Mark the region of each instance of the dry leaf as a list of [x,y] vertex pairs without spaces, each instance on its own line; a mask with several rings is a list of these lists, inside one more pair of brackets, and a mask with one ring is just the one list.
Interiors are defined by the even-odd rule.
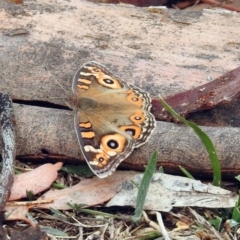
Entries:
[[59,162],[55,164],[45,164],[35,169],[25,173],[19,174],[14,176],[14,182],[13,186],[11,190],[11,194],[9,200],[10,201],[19,199],[27,197],[26,196],[26,191],[32,191],[34,195],[45,190],[50,187],[52,183],[56,180],[58,172],[58,171],[62,166],[62,164],[63,163]]
[[[160,173],[156,173],[153,177],[147,196],[144,206],[144,210],[170,211],[174,207],[196,206],[200,207],[217,208],[229,208],[234,206],[238,198],[238,196],[227,190],[223,189],[219,187],[212,186],[211,184],[206,185],[197,180],[193,180],[185,177],[174,176]],[[127,205],[135,207],[136,205],[136,198],[138,189],[130,181],[125,183],[119,193],[107,203],[107,206],[127,206]],[[137,175],[133,181],[138,185],[141,181],[143,174]]]
[[28,206],[6,206],[5,208],[6,214],[5,212],[6,218],[6,220],[21,220],[28,223],[28,224],[33,225],[35,224],[29,220],[26,217],[27,212],[28,214],[29,208]]
[[67,204],[69,203],[73,205],[76,204],[85,204],[91,206],[104,203],[116,195],[116,194],[123,182],[128,181],[134,177],[138,173],[133,171],[117,171],[109,177],[103,179],[97,178],[99,177],[94,177],[90,179],[85,179],[73,186],[65,189],[59,190],[54,189],[47,192],[39,198],[39,200],[44,199],[54,199],[54,202],[49,204],[43,204],[37,206],[43,208],[49,208],[51,207],[57,209],[66,210],[71,208]]

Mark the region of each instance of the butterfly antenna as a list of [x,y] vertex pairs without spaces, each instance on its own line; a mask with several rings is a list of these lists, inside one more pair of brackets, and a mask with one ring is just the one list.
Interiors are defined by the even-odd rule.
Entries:
[[50,71],[46,70],[50,73],[51,76],[54,80],[66,94],[70,94],[69,93],[57,79],[52,75]]

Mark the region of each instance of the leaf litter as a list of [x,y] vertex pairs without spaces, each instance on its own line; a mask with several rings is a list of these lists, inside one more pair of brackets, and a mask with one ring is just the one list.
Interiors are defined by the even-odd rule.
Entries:
[[[41,184],[41,191],[46,192],[36,200],[25,205],[18,204],[19,202],[9,202],[6,208],[6,216],[8,216],[8,220],[15,220],[19,219],[26,223],[22,225],[26,227],[30,224],[34,226],[36,224],[28,217],[29,213],[38,222],[53,229],[62,229],[62,224],[66,224],[68,236],[75,236],[80,238],[81,234],[87,234],[89,238],[81,238],[90,240],[90,236],[97,236],[101,239],[119,239],[155,239],[163,234],[165,226],[159,222],[159,211],[161,211],[166,225],[166,231],[171,239],[191,239],[202,239],[201,235],[214,236],[214,233],[205,226],[202,233],[197,230],[199,228],[196,222],[200,220],[193,213],[190,209],[181,210],[182,214],[178,215],[171,211],[184,207],[214,208],[230,208],[235,206],[238,196],[230,191],[194,180],[188,178],[159,173],[155,173],[151,182],[144,207],[145,211],[139,226],[134,226],[130,219],[136,204],[137,186],[141,180],[143,174],[133,171],[117,171],[110,177],[105,179],[101,179],[94,177],[90,179],[82,179],[79,183],[61,190],[55,189],[47,190],[54,180],[49,181],[49,184]],[[39,176],[49,175],[44,165],[32,171],[31,181],[24,180],[25,191],[30,190],[37,194],[37,192],[33,186],[39,186],[33,184],[34,179],[40,184]],[[83,210],[82,206],[92,209],[94,205],[98,212],[93,213]],[[51,174],[59,169],[59,164],[54,165],[50,164],[56,170],[48,170]],[[51,209],[61,210],[58,215]],[[25,179],[24,173],[18,176],[20,182],[21,176]],[[109,212],[113,214],[105,215],[104,212]],[[39,171],[39,175],[35,174],[34,171]],[[206,210],[201,210],[201,216]],[[18,193],[19,198],[24,195]],[[48,201],[44,205],[42,201]]]

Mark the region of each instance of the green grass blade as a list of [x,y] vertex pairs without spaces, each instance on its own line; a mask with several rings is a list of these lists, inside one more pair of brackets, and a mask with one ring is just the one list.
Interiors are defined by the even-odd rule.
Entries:
[[53,228],[49,226],[41,226],[41,229],[45,232],[49,234],[54,236],[58,236],[59,238],[62,237],[64,239],[69,239],[69,238],[68,234],[55,228]]
[[187,125],[191,127],[201,140],[205,147],[208,153],[209,157],[211,161],[213,172],[213,185],[217,186],[221,186],[222,181],[221,176],[221,169],[218,157],[215,149],[213,144],[211,140],[208,136],[202,129],[192,122],[190,121],[188,121],[176,113],[161,97],[160,100],[165,109],[173,115],[173,116]]
[[159,173],[164,173],[164,170],[162,166],[160,166],[158,170]]
[[150,160],[146,168],[142,179],[139,187],[136,202],[136,207],[134,215],[132,218],[132,219],[135,223],[139,222],[143,211],[143,208],[147,194],[148,190],[150,184],[154,173],[157,160],[157,152],[155,151],[152,155]]
[[189,173],[186,169],[181,166],[179,166],[180,169],[185,175],[187,177],[194,180],[195,178],[190,174],[192,173]]

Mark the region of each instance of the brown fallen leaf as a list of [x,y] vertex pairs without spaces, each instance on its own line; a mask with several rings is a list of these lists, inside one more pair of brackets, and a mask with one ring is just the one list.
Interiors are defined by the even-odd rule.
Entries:
[[[21,220],[33,226],[36,224],[30,221],[26,216],[30,208],[36,207],[41,208],[47,209],[51,207],[60,210],[67,210],[71,208],[68,204],[69,203],[73,205],[76,204],[81,204],[83,203],[89,206],[91,206],[104,203],[116,195],[117,191],[120,189],[122,184],[126,181],[128,181],[134,177],[138,173],[134,171],[116,171],[114,174],[107,178],[103,179],[96,177],[89,179],[84,179],[79,183],[71,187],[65,189],[59,190],[50,190],[40,197],[37,201],[30,202],[29,206],[26,201],[24,206],[21,202],[11,203],[12,205],[8,204],[5,208],[7,219],[5,220]],[[41,202],[46,199],[54,199],[54,202],[45,204],[38,204],[38,202],[42,203]]]
[[104,203],[110,199],[114,196],[125,181],[129,181],[138,173],[134,171],[117,171],[109,177],[103,179],[97,178],[99,177],[94,177],[90,179],[85,179],[73,186],[65,189],[59,190],[53,189],[55,190],[50,190],[40,197],[39,200],[44,199],[54,199],[53,203],[37,205],[37,207],[42,208],[54,208],[60,210],[66,210],[71,208],[67,205],[69,203],[73,205],[76,204],[85,204],[91,206]]
[[29,206],[6,206],[5,209],[6,220],[21,220],[29,224],[30,225],[34,226],[35,224],[35,223],[29,220],[26,216],[29,210]]
[[[20,199],[26,197],[26,191],[30,190],[35,194],[36,194],[50,187],[52,183],[57,177],[57,171],[62,167],[62,163],[59,162],[55,164],[45,164],[31,171],[17,175],[15,174],[13,187],[12,187],[10,196],[9,201]],[[36,204],[28,205],[18,205],[17,203],[14,205],[8,205],[5,207],[6,215],[6,220],[21,220],[33,226],[36,225],[26,217],[26,215],[31,207],[36,206]]]
[[31,171],[17,175],[14,176],[14,182],[13,186],[11,190],[11,194],[9,200],[10,201],[21,199],[26,197],[26,191],[32,191],[34,195],[45,190],[50,187],[57,177],[58,171],[62,166],[63,163],[59,162],[55,164],[45,164]]

